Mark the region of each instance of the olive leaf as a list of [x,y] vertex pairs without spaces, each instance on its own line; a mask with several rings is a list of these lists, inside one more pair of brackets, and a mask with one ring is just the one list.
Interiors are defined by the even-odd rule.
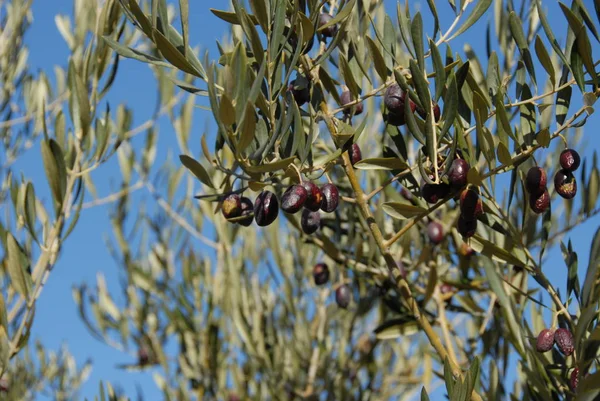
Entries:
[[32,280],[30,274],[28,271],[30,262],[28,258],[17,241],[11,233],[7,233],[6,244],[7,247],[6,252],[7,254],[6,265],[12,284],[17,291],[19,293],[28,301],[31,295],[32,285]]
[[182,164],[190,171],[204,184],[212,188],[215,188],[210,176],[202,165],[194,159],[186,155],[180,155],[179,158]]

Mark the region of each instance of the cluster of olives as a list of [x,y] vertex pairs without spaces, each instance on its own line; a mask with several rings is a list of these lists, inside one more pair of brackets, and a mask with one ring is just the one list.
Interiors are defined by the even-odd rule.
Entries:
[[310,181],[305,181],[301,184],[295,185],[289,187],[282,196],[282,210],[287,213],[294,214],[303,209],[301,219],[301,226],[304,233],[311,234],[315,232],[319,229],[321,219],[319,210],[327,213],[331,213],[337,209],[339,202],[339,192],[336,186],[330,183],[324,185],[320,188]]
[[562,168],[555,174],[554,181],[555,189],[560,196],[566,199],[571,199],[576,195],[577,189],[577,183],[575,178],[573,172],[577,170],[580,164],[580,156],[574,149],[566,149],[561,152],[559,161]]
[[[575,349],[574,344],[574,337],[570,330],[565,328],[558,328],[557,330],[549,329],[543,329],[538,335],[536,339],[536,351],[542,353],[548,352],[556,345],[560,352],[566,356],[572,355]],[[579,368],[575,367],[571,373],[570,378],[569,385],[572,391],[575,391],[579,382]]]
[[[319,210],[330,213],[337,209],[339,202],[339,190],[334,184],[328,183],[320,187],[309,181],[303,181],[302,184],[289,186],[281,198],[281,208],[285,213],[292,214],[296,213],[302,209],[301,226],[305,234],[312,234],[319,229],[321,220]],[[253,204],[247,197],[242,197],[237,194],[228,194],[222,202],[222,214],[228,221],[246,226],[251,225],[253,220],[262,227],[272,224],[277,218],[279,211],[279,201],[273,192],[266,190],[260,193]]]
[[[328,266],[324,263],[317,263],[313,268],[313,278],[316,285],[319,286],[325,285],[329,280],[330,274]],[[342,308],[347,308],[350,303],[351,299],[351,289],[347,284],[343,284],[336,288],[335,297],[337,305]]]
[[[577,183],[573,173],[580,166],[580,156],[574,149],[565,149],[560,156],[560,163],[561,169],[555,174],[554,181],[555,189],[560,196],[566,199],[571,199],[576,195],[577,189]],[[537,166],[529,169],[525,182],[525,187],[530,196],[529,203],[531,210],[535,213],[539,214],[544,212],[550,205],[550,196],[547,187],[547,176],[545,170]]]
[[421,189],[421,194],[424,200],[430,204],[434,204],[449,195],[453,191],[457,191],[465,187],[467,183],[467,176],[470,166],[464,159],[454,159],[448,172],[447,179],[448,183],[444,182],[441,182],[437,184],[433,184],[425,183]]
[[550,206],[550,196],[546,185],[547,183],[547,176],[545,170],[539,167],[531,167],[526,176],[525,187],[530,196],[529,199],[529,204],[532,211],[538,214],[542,213]]
[[[465,188],[468,182],[467,178],[470,167],[469,163],[462,159],[453,160],[445,180],[437,184],[425,183],[421,189],[421,194],[424,200],[430,204],[434,204],[451,194],[460,191],[459,203],[461,212],[457,224],[457,228],[460,234],[465,238],[471,237],[475,234],[477,226],[477,219],[483,212],[483,205],[478,193],[475,189],[469,188]],[[443,237],[442,226],[436,222],[431,222],[428,226],[427,230],[430,240],[435,244],[440,243]]]

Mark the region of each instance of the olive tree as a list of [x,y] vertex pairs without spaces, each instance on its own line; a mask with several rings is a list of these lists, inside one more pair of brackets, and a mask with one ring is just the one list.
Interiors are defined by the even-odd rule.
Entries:
[[[31,309],[68,230],[62,227],[82,209],[82,196],[95,188],[88,172],[116,152],[122,170],[121,190],[86,205],[114,202],[111,215],[113,234],[106,247],[122,270],[121,288],[109,288],[101,276],[93,290],[83,283],[73,295],[91,335],[110,346],[136,355],[128,369],[151,369],[164,399],[354,400],[429,399],[428,394],[443,392],[449,399],[592,400],[598,396],[598,292],[600,233],[591,238],[589,262],[580,278],[576,248],[564,235],[598,214],[599,175],[596,157],[588,161],[577,152],[599,91],[594,54],[600,4],[525,1],[465,1],[398,3],[395,15],[388,15],[384,2],[361,0],[232,0],[230,9],[207,9],[203,18],[219,18],[231,26],[228,39],[218,42],[218,59],[199,54],[190,35],[190,2],[107,0],[97,10],[91,43],[83,41],[68,71],[72,131],[58,115],[55,131],[38,118],[45,167],[53,194],[57,230],[47,218],[39,253],[44,264],[29,277],[25,272],[36,239],[35,218],[43,209],[26,183],[6,184],[23,224],[6,230],[7,297],[23,298],[24,317],[11,326],[5,361],[16,352]],[[148,64],[156,74],[163,109],[171,120],[180,158],[154,166],[159,134],[149,123],[144,147],[133,146],[126,112],[96,114],[99,77],[124,57]],[[560,282],[548,278],[549,252],[560,250],[565,260]],[[487,37],[485,55],[466,44],[459,51],[457,41],[466,34]],[[191,124],[195,112],[214,119],[214,132],[198,132]],[[564,24],[560,33],[548,18],[549,7]],[[139,189],[152,195],[146,202],[132,196]],[[108,399],[128,397],[108,387]],[[479,19],[491,14],[486,31]],[[27,242],[8,233],[18,229]],[[82,69],[82,59],[95,67]]]
[[[70,56],[63,65],[50,70],[32,71],[29,62],[30,51],[26,45],[26,37],[33,22],[32,0],[0,0],[0,198],[2,202],[2,216],[0,220],[0,239],[2,246],[2,267],[0,271],[0,399],[19,400],[34,400],[41,396],[48,396],[56,400],[77,400],[79,387],[87,379],[91,366],[89,362],[76,361],[66,347],[54,351],[45,349],[41,342],[29,340],[35,315],[37,301],[58,260],[62,249],[85,207],[84,193],[94,194],[90,173],[101,166],[115,155],[120,145],[153,125],[155,117],[138,127],[131,127],[132,110],[124,105],[113,105],[113,109],[97,109],[110,92],[118,69],[118,57],[102,37],[113,34],[129,45],[143,47],[146,42],[141,34],[125,23],[121,6],[115,1],[92,2],[73,0],[73,18],[57,14],[55,19],[57,27],[68,47]],[[18,163],[28,153],[37,152],[43,161],[46,180],[35,180],[25,175]],[[162,114],[171,109],[180,99],[176,98],[164,104]],[[44,192],[49,186],[52,198],[47,200],[35,195]]]

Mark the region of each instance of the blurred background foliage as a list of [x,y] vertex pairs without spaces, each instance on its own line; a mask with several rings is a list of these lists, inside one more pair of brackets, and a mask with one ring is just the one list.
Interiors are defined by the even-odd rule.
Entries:
[[[74,0],[73,17],[56,16],[56,25],[71,53],[68,61],[50,71],[30,72],[23,38],[32,21],[31,0],[0,0],[0,131],[3,147],[0,157],[3,260],[0,299],[0,394],[3,399],[74,399],[91,366],[60,350],[56,355],[29,338],[38,299],[82,213],[109,203],[111,231],[105,246],[119,268],[119,285],[109,285],[101,271],[94,286],[84,283],[73,288],[73,298],[91,337],[133,357],[136,362],[120,366],[125,372],[150,370],[164,400],[386,400],[435,399],[592,400],[598,398],[598,265],[600,261],[600,234],[582,240],[590,245],[589,263],[579,262],[570,240],[563,243],[564,235],[598,214],[599,175],[596,155],[584,159],[576,178],[579,189],[575,200],[562,200],[550,183],[551,206],[540,215],[532,212],[524,178],[531,167],[541,166],[550,180],[559,169],[559,154],[566,147],[583,150],[587,136],[583,132],[599,92],[596,65],[600,3],[495,0],[400,3],[392,14],[383,2],[364,0],[235,0],[203,15],[230,23],[230,33],[218,42],[219,58],[211,59],[189,35],[189,1]],[[321,213],[319,231],[307,236],[297,215],[282,213],[269,227],[243,226],[222,217],[222,198],[235,191],[254,200],[265,189],[279,197],[299,180],[336,184],[342,199],[334,213]],[[473,237],[465,238],[457,228],[461,208],[454,192],[428,205],[420,192],[423,183],[440,185],[456,156],[469,162],[468,185],[480,194],[484,210]],[[132,105],[105,102],[122,65],[135,62],[147,63],[155,75],[159,102],[151,118],[134,127]],[[574,354],[536,352],[536,337],[543,329],[560,327],[573,332]],[[406,124],[397,127],[382,97],[395,82],[407,93],[419,112],[405,111]],[[168,117],[180,157],[156,164],[158,138],[157,118]],[[38,143],[47,182],[34,182],[12,165]],[[92,173],[113,158],[120,164],[117,191],[100,197]],[[543,270],[551,249],[562,250],[566,291],[561,293]],[[212,113],[217,132],[192,130],[193,113]],[[457,36],[485,35],[487,48],[482,52],[455,44]],[[98,400],[140,398],[101,383]],[[327,285],[317,286],[312,273],[316,263],[326,263],[331,273]],[[333,293],[345,284],[351,289],[350,306],[341,308]],[[564,22],[560,32],[548,21],[549,8]],[[350,158],[354,143],[363,151],[360,163]],[[37,198],[41,185],[50,188],[51,199]],[[441,226],[442,238],[431,236],[432,224]],[[355,101],[347,104],[340,95],[347,90]],[[149,196],[141,200],[132,197],[141,190]],[[135,146],[133,138],[143,138],[143,146]],[[488,25],[474,24],[487,15]]]

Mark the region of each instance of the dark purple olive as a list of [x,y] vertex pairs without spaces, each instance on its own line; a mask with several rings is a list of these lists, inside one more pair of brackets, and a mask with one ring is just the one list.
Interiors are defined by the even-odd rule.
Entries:
[[[389,113],[397,117],[402,116],[402,120],[404,120],[405,109],[406,92],[403,91],[398,84],[394,84],[388,87],[384,95],[384,103]],[[409,99],[411,111],[414,112],[416,109],[416,104]]]
[[421,189],[421,194],[424,200],[429,203],[434,204],[443,199],[449,194],[450,188],[448,184],[444,183],[437,184],[433,184],[425,183]]
[[463,238],[469,238],[475,235],[477,227],[477,219],[465,219],[463,215],[460,215],[457,224],[457,231],[461,234]]
[[[344,109],[344,113],[348,115],[352,114],[356,115],[360,115],[363,112],[364,106],[362,102],[360,102],[355,105]],[[344,106],[355,100],[350,91],[347,90],[342,93],[340,97],[341,102],[342,106]]]
[[255,220],[258,226],[264,227],[269,225],[275,221],[278,215],[279,208],[278,201],[274,193],[267,191],[262,191],[258,196],[255,201],[254,206],[254,210]]
[[339,307],[346,309],[350,303],[351,299],[351,292],[350,288],[347,284],[343,284],[336,289],[335,296],[336,302]]
[[554,344],[554,330],[550,329],[543,329],[538,335],[536,339],[536,351],[542,353],[546,352],[551,350]]
[[251,225],[254,219],[254,215],[253,204],[250,199],[246,197],[241,197],[241,218],[237,222],[241,225],[247,227]]
[[[433,108],[433,113],[435,122],[437,122],[440,120],[441,114],[440,108],[436,101],[435,103],[434,101]],[[417,110],[417,112],[421,118],[426,119],[426,112],[423,108],[417,107],[416,112]]]
[[403,114],[397,114],[390,112],[386,113],[383,118],[384,122],[390,125],[400,127],[398,126],[403,126],[406,122],[405,115]]
[[533,167],[528,170],[526,177],[525,185],[527,192],[537,198],[540,195],[546,190],[547,178],[545,170],[539,167]]
[[304,204],[304,208],[314,212],[318,211],[321,207],[321,204],[323,199],[323,195],[321,191],[318,186],[313,183],[309,181],[305,181],[301,184],[307,192],[307,198]]
[[443,227],[440,223],[433,221],[428,224],[427,229],[427,233],[429,238],[432,243],[437,245],[437,244],[441,243],[444,237]]
[[572,199],[576,195],[577,191],[577,181],[572,172],[566,169],[562,169],[557,172],[554,177],[554,185],[556,190],[559,195],[565,199]]
[[530,194],[529,203],[530,207],[533,212],[537,214],[543,213],[550,205],[550,198],[548,190],[546,189],[541,194],[536,196]]
[[566,356],[571,355],[574,351],[574,339],[571,331],[565,328],[558,328],[554,334],[554,341],[561,352]]
[[478,193],[474,190],[469,188],[462,191],[460,197],[460,203],[461,217],[467,220],[471,221],[476,219],[479,215],[483,214],[483,205]]
[[306,103],[310,100],[310,91],[308,87],[301,88],[295,87],[295,85],[296,81],[294,80],[290,82],[288,89],[292,94],[298,106],[301,106]]
[[421,188],[421,195],[426,202],[432,204],[436,203],[439,199],[436,186],[437,185],[433,184],[425,183]]
[[569,382],[569,386],[572,391],[576,391],[577,388],[579,383],[579,368],[575,367],[571,373]]
[[[329,26],[324,29],[320,31],[323,37],[333,37],[337,32],[337,25],[333,25]],[[323,26],[329,22],[333,17],[330,15],[326,13],[321,13],[319,16],[319,28]]]
[[433,107],[434,118],[435,122],[439,122],[439,121],[441,117],[441,112],[440,107],[436,102]]
[[362,159],[362,156],[360,147],[355,143],[353,143],[349,151],[349,155],[351,163],[353,166]]
[[281,208],[284,212],[288,213],[293,214],[299,211],[304,205],[308,197],[308,194],[305,188],[301,185],[293,185],[288,188],[284,193],[281,199]]
[[[298,40],[298,36],[294,28],[290,36],[290,28],[286,26],[284,29],[283,34],[284,38],[289,36],[288,42],[291,46],[294,52],[299,43]],[[314,36],[311,36],[311,37],[307,43],[305,44],[303,49],[302,54],[305,54],[309,52],[312,48],[314,44]]]
[[463,159],[454,159],[448,172],[448,177],[450,184],[453,188],[458,189],[462,188],[467,185],[467,175],[470,168],[470,164]]
[[327,183],[320,188],[323,197],[321,205],[321,210],[327,213],[331,213],[337,209],[339,202],[339,190],[335,185],[331,183]]
[[230,219],[235,218],[241,215],[241,202],[239,194],[230,194],[223,199],[222,208],[222,214],[226,219]]
[[302,213],[301,220],[301,226],[304,233],[308,235],[312,234],[317,231],[320,227],[320,213],[317,211],[311,211],[305,208]]
[[138,365],[143,366],[148,364],[150,360],[149,354],[145,346],[140,346],[138,350]]
[[566,149],[560,153],[560,164],[563,169],[573,172],[573,171],[577,170],[580,164],[580,157],[577,151],[573,149]]
[[324,263],[317,263],[313,268],[313,277],[315,284],[319,286],[327,283],[329,279],[330,275],[329,269],[327,265]]

